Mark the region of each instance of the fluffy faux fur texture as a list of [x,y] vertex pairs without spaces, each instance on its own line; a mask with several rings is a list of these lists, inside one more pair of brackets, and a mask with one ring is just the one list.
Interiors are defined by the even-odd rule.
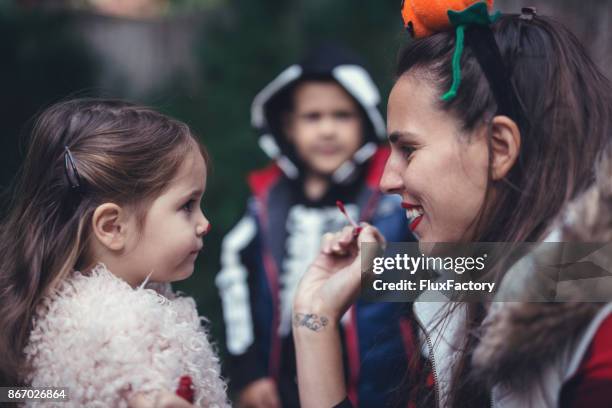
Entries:
[[[481,339],[473,355],[473,364],[477,377],[490,384],[506,384],[514,387],[528,383],[578,335],[601,307],[601,303],[584,303],[578,302],[552,303],[508,302],[497,305],[489,314],[484,325]],[[597,178],[593,185],[565,208],[556,228],[561,232],[560,241],[569,242],[612,242],[612,147],[601,156],[596,168]],[[608,259],[604,262],[609,265],[612,260]]]
[[484,329],[484,333],[473,355],[474,375],[491,386],[497,384],[506,384],[515,389],[527,386],[541,371],[553,359],[586,327],[601,305],[596,303],[516,303],[507,302],[489,317]]
[[33,326],[25,354],[30,370],[25,380],[34,387],[68,387],[70,403],[57,403],[62,407],[127,407],[127,399],[135,392],[152,392],[163,390],[174,392],[182,375],[191,375],[195,391],[195,405],[203,407],[228,407],[226,385],[220,376],[219,360],[208,339],[192,298],[173,295],[168,285],[150,285],[140,289],[134,289],[111,273],[103,264],[99,264],[87,275],[75,272],[44,300],[36,310]]

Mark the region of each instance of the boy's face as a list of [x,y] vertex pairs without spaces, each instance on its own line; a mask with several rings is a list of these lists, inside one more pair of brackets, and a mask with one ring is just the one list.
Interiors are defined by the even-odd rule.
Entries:
[[314,81],[309,81],[298,86],[294,92],[294,108],[290,116],[285,130],[289,140],[295,147],[297,153],[310,172],[320,175],[329,176],[342,164],[353,156],[362,144],[363,137],[361,116],[357,105],[344,89],[334,82]]

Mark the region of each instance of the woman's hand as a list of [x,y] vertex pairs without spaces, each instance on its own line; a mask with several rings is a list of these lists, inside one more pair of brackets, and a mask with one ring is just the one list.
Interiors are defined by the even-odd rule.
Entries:
[[[385,239],[377,229],[362,222],[361,233],[352,227],[345,227],[342,231],[335,233],[328,233],[323,236],[320,252],[302,278],[298,286],[294,300],[294,322],[303,314],[315,314],[338,321],[358,296],[362,277],[362,260],[364,265],[369,264],[379,249],[385,246]],[[363,252],[363,243],[372,243],[376,245],[368,247],[368,251]]]
[[[385,243],[381,234],[371,226],[364,223],[360,232],[348,227],[337,233],[324,235],[320,252],[303,277],[298,286],[294,300],[293,319],[293,333],[296,355],[300,401],[303,408],[331,407],[341,402],[346,395],[340,338],[337,325],[341,317],[355,300],[359,293],[362,274],[362,257],[365,266]],[[375,243],[366,251],[364,246],[366,242]]]

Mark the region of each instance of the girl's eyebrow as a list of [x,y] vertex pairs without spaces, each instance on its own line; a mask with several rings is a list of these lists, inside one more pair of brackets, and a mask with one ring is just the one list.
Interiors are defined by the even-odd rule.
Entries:
[[203,190],[198,188],[192,190],[188,193],[183,195],[185,197],[198,197],[202,195],[203,195]]

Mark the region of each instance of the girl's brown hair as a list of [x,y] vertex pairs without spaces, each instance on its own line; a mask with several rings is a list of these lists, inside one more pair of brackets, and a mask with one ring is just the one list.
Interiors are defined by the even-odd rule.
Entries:
[[[541,240],[564,205],[583,191],[595,180],[594,165],[611,137],[612,106],[611,102],[612,88],[607,78],[599,71],[575,36],[560,24],[541,16],[524,19],[517,15],[504,15],[492,28],[504,64],[510,74],[511,85],[516,91],[523,115],[516,121],[521,133],[521,145],[518,160],[504,181],[493,181],[490,173],[484,208],[475,221],[479,233],[475,240],[483,242],[520,242]],[[497,113],[498,105],[490,84],[470,47],[466,46],[461,60],[462,80],[457,97],[447,102],[439,101],[439,108],[457,117],[467,133],[485,124]],[[441,97],[452,84],[451,61],[455,44],[455,34],[444,32],[414,41],[401,51],[396,73],[398,77],[410,73],[432,82]],[[488,397],[483,387],[474,384],[469,375],[470,355],[477,340],[473,334],[485,314],[483,304],[467,303],[468,317],[460,346],[460,358],[453,376],[450,400],[453,406],[480,406]],[[452,307],[441,318],[450,317]]]
[[[19,385],[26,369],[22,356],[22,351],[28,339],[33,311],[43,296],[53,290],[57,283],[75,269],[86,271],[93,261],[88,256],[91,218],[96,207],[105,202],[114,202],[134,210],[140,229],[143,225],[148,203],[164,191],[178,170],[186,155],[193,151],[200,152],[208,164],[207,152],[187,125],[148,108],[117,100],[77,99],[56,104],[43,112],[34,123],[25,160],[18,176],[8,212],[0,227],[0,370],[0,385]],[[70,169],[66,171],[66,146],[72,154],[81,186],[74,190]]]

